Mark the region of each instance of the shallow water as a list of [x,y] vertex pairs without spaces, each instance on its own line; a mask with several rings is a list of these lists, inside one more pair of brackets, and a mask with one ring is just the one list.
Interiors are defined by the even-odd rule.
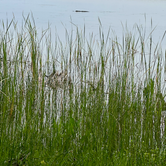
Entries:
[[[80,1],[72,0],[34,0],[36,1],[28,0],[11,0],[3,1],[5,0],[0,0],[1,7],[0,14],[0,20],[12,19],[14,14],[16,20],[21,23],[23,19],[22,15],[26,16],[32,12],[36,23],[37,28],[42,29],[46,29],[49,23],[54,34],[55,26],[59,36],[63,39],[65,30],[65,27],[69,32],[74,25],[73,24],[77,25],[81,30],[85,24],[87,33],[91,33],[93,32],[96,36],[98,33],[99,23],[98,18],[100,18],[105,34],[110,26],[113,31],[114,31],[117,36],[121,37],[123,28],[122,27],[122,23],[124,26],[127,24],[128,29],[132,30],[134,24],[141,25],[147,29],[147,36],[151,31],[151,18],[153,22],[153,27],[157,26],[154,32],[154,39],[158,42],[162,37],[166,29],[165,26],[165,18],[166,12],[165,8],[166,4],[166,1],[162,0],[156,1],[158,0],[131,0],[116,0],[118,1],[110,0],[78,0]],[[74,12],[76,10],[85,10],[90,11],[86,13],[82,13]]]

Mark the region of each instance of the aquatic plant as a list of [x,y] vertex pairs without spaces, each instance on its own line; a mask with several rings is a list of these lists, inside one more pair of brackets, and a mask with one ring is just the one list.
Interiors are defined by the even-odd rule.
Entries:
[[[29,16],[23,19],[22,29],[17,25],[14,19],[8,23],[1,22],[0,31],[0,135],[0,165],[164,165],[165,161],[165,133],[161,125],[165,123],[163,118],[161,123],[161,115],[165,108],[164,85],[162,81],[164,55],[159,46],[153,44],[151,34],[148,41],[143,38],[141,27],[136,26],[138,37],[133,36],[131,32],[125,31],[122,39],[122,43],[108,31],[106,37],[103,32],[101,22],[99,28],[99,38],[95,38],[92,34],[89,40],[85,38],[85,32],[80,30],[76,26],[76,35],[70,34],[66,29],[66,44],[57,39],[54,45],[50,38],[51,33],[49,30],[41,32],[41,37],[37,36],[37,32],[34,19]],[[146,53],[148,51],[148,59]]]

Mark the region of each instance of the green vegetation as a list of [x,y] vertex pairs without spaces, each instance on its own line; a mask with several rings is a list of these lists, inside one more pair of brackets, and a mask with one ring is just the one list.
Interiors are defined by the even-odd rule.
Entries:
[[[39,165],[103,165],[123,166],[146,165],[165,165],[166,161],[165,132],[162,133],[161,122],[161,115],[162,111],[166,110],[164,96],[163,74],[165,71],[164,63],[165,56],[160,48],[160,44],[154,45],[152,38],[152,32],[145,40],[144,31],[140,26],[135,26],[136,35],[134,35],[126,30],[121,42],[109,32],[106,37],[102,31],[102,25],[99,26],[99,38],[97,39],[91,34],[88,40],[85,36],[85,29],[82,31],[77,28],[70,34],[66,30],[66,42],[61,42],[57,36],[55,43],[51,42],[51,34],[49,30],[43,31],[40,38],[36,29],[34,20],[28,17],[23,21],[22,28],[18,27],[14,20],[9,23],[1,22],[0,33],[0,144],[0,165],[26,165],[24,166]],[[57,71],[66,72],[70,81],[61,82],[62,86],[58,85],[53,88],[49,86],[48,82],[50,77],[45,76]]]

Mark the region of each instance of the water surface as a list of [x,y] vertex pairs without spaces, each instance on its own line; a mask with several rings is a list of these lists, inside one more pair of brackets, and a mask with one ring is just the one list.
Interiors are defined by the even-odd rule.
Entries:
[[[166,12],[165,8],[166,4],[166,1],[148,0],[139,0],[141,1],[133,0],[116,0],[118,1],[110,0],[76,0],[34,0],[11,0],[3,1],[5,0],[0,0],[1,5],[0,16],[0,20],[12,19],[14,14],[16,20],[21,23],[23,19],[22,15],[26,16],[30,13],[33,13],[37,28],[45,28],[50,24],[53,32],[56,26],[57,31],[60,36],[64,36],[64,27],[70,31],[71,26],[71,22],[78,26],[81,30],[85,24],[87,32],[97,34],[98,32],[99,23],[98,18],[102,21],[103,28],[106,33],[109,27],[114,31],[115,31],[116,35],[121,36],[122,32],[122,24],[128,26],[128,29],[132,29],[134,24],[141,25],[147,29],[147,33],[150,33],[151,29],[151,19],[153,22],[153,27],[157,26],[154,35],[155,39],[160,40],[165,30],[165,18]],[[79,13],[73,12],[76,10],[86,10],[90,12],[84,13]]]

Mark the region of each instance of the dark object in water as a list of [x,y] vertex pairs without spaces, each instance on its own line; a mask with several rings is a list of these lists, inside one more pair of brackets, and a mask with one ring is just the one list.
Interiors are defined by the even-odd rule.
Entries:
[[79,10],[75,10],[75,12],[88,12],[90,11]]

